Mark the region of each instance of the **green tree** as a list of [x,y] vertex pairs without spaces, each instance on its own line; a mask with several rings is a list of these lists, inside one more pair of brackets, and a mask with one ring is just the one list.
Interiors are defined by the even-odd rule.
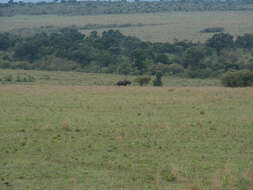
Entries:
[[196,69],[200,69],[201,67],[201,61],[205,56],[205,49],[203,47],[197,46],[195,47],[188,48],[184,53],[183,56],[183,65],[185,68]]
[[142,75],[144,72],[148,67],[148,66],[152,64],[148,58],[147,51],[143,49],[139,48],[136,49],[132,52],[131,57],[134,63],[134,66],[139,70]]
[[16,46],[15,45],[18,40],[18,37],[9,33],[0,33],[0,50],[6,50],[10,47]]
[[170,62],[167,55],[165,54],[158,54],[155,59],[155,63],[170,64]]
[[231,87],[242,87],[253,86],[253,72],[252,72],[245,70],[241,70],[243,71],[229,72],[226,73],[222,76],[221,81],[224,86]]
[[233,36],[229,34],[224,33],[221,33],[213,35],[210,39],[207,40],[206,45],[209,47],[216,49],[218,55],[220,55],[221,50],[225,48],[232,48],[234,45]]
[[245,34],[242,36],[238,36],[238,37],[235,42],[236,47],[242,48],[246,48],[248,49],[253,48],[253,34]]

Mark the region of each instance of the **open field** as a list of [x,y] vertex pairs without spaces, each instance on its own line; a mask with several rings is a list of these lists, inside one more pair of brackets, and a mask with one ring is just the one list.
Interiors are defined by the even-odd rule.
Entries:
[[185,190],[229,190],[251,190],[253,186],[253,150],[253,113],[253,88],[242,88],[232,89],[217,87],[165,87],[161,88],[145,87],[81,86],[43,85],[0,85],[0,189],[21,190],[19,189],[34,190],[44,189],[81,190],[105,189],[112,190],[124,189]]
[[[89,24],[101,24],[105,25],[114,24],[120,25],[125,24],[131,24],[136,25],[140,23],[144,25],[139,27],[117,28],[124,34],[134,36],[146,41],[159,42],[165,42],[172,41],[176,38],[179,40],[203,41],[210,37],[211,34],[200,33],[201,30],[208,27],[224,27],[226,32],[236,35],[247,33],[252,33],[253,29],[253,11],[197,11],[195,12],[173,12],[165,13],[143,14],[98,15],[96,16],[61,16],[51,15],[25,16],[21,15],[10,17],[0,17],[0,23],[1,25],[0,32],[12,31],[16,31],[16,33],[23,33],[27,34],[39,31],[39,27],[44,26],[51,26],[64,27],[73,25],[80,26],[85,26]],[[83,30],[84,33],[89,33],[91,30]],[[98,32],[101,32],[105,29],[99,29]],[[31,30],[24,30],[24,28],[28,28]],[[158,24],[155,26],[150,26],[154,24]]]
[[[75,72],[49,71],[38,71],[32,70],[28,71],[22,70],[8,70],[0,69],[0,79],[2,79],[2,84],[31,84],[35,85],[40,84],[68,85],[79,85],[86,86],[91,85],[106,86],[110,86],[115,85],[118,80],[122,80],[126,79],[133,82],[138,76],[124,75],[108,74],[104,74]],[[195,86],[193,87],[204,86],[221,86],[219,79],[194,79],[164,76],[162,79],[165,86],[176,87],[176,86],[183,87],[188,87]],[[31,82],[16,82],[18,76],[23,77],[30,76],[34,77],[35,81]],[[10,75],[12,76],[12,81],[8,82],[4,79]],[[133,83],[134,86],[138,84]],[[152,85],[150,81],[150,85]]]

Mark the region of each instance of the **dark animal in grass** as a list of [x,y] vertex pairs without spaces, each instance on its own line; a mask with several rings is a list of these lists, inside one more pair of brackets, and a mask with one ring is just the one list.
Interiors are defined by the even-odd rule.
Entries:
[[117,82],[116,85],[119,86],[126,86],[131,84],[131,81],[127,80],[122,80],[121,82],[121,80]]

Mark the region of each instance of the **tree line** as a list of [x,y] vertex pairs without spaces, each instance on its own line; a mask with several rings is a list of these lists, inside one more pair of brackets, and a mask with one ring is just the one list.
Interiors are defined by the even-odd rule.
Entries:
[[0,33],[0,68],[21,69],[76,71],[99,73],[115,73],[128,75],[129,74],[135,75],[146,74],[155,75],[158,71],[165,75],[173,75],[196,78],[218,77],[222,74],[228,71],[247,70],[253,71],[253,34],[246,34],[236,37],[226,33],[216,33],[204,43],[195,43],[188,41],[175,41],[172,43],[145,42],[135,37],[125,36],[117,30],[109,30],[102,33],[102,35],[98,35],[96,31],[91,32],[90,35],[84,35],[74,28],[64,28],[57,32],[49,34],[45,33],[40,33],[28,38],[23,37],[7,33]]
[[224,1],[220,0],[211,1],[207,0],[192,0],[184,1],[186,0],[171,1],[167,0],[155,1],[142,1],[136,0],[133,2],[127,2],[126,0],[118,1],[82,1],[82,2],[74,0],[62,0],[50,2],[29,3],[25,3],[21,1],[15,3],[13,0],[9,0],[9,3],[0,3],[0,16],[28,15],[47,15],[51,14],[56,15],[86,15],[109,14],[150,13],[162,12],[175,11],[202,11],[233,10],[231,11],[240,10],[252,10],[252,0],[242,0],[234,1],[228,0]]

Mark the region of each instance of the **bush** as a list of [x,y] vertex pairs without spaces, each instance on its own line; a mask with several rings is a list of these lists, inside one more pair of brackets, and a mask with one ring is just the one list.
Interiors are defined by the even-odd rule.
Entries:
[[35,80],[35,78],[34,77],[30,75],[26,75],[22,76],[23,75],[18,75],[16,79],[16,82],[34,82]]
[[135,82],[136,82],[141,86],[146,85],[150,82],[151,78],[148,76],[141,76],[137,78],[136,77]]
[[161,78],[162,80],[162,72],[157,72],[156,75],[156,77],[153,82],[153,86],[162,86],[163,84]]
[[7,75],[4,77],[5,81],[11,82],[12,80],[13,82],[13,76],[11,75]]
[[253,86],[253,72],[252,72],[245,70],[241,70],[243,71],[229,72],[224,74],[221,79],[222,84],[227,87],[242,87]]
[[224,30],[224,28],[222,27],[209,27],[211,28],[206,28],[200,31],[202,33],[210,33],[223,32]]

